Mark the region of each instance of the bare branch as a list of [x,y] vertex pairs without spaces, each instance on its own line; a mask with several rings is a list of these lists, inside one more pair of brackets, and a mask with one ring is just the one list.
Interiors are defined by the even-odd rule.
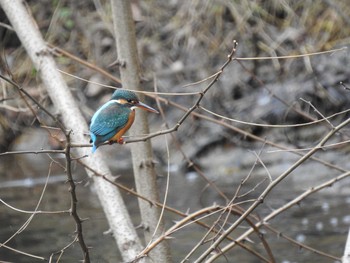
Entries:
[[89,251],[85,243],[83,236],[82,221],[79,216],[77,210],[77,204],[78,202],[75,189],[76,189],[75,183],[73,179],[71,165],[72,159],[71,161],[70,144],[70,131],[67,135],[66,140],[67,138],[67,143],[65,151],[66,161],[66,173],[68,178],[68,182],[70,186],[70,187],[69,191],[71,195],[71,206],[70,210],[71,214],[73,217],[76,224],[76,232],[77,238],[82,250],[83,254],[84,262],[88,263],[90,262],[90,258]]

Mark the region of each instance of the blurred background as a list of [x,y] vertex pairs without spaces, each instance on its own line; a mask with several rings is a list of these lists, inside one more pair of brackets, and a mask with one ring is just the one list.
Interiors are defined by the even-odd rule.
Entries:
[[[216,116],[200,108],[195,111],[202,115],[190,116],[174,134],[152,138],[152,142],[159,179],[159,188],[163,198],[168,171],[170,175],[168,205],[184,212],[192,212],[215,203],[224,204],[242,187],[235,201],[249,205],[268,185],[270,176],[273,180],[300,158],[291,151],[279,151],[279,149],[308,149],[313,147],[336,125],[349,118],[350,34],[350,7],[346,0],[298,1],[236,1],[232,0],[150,1],[132,1],[144,90],[178,94],[203,91],[210,81],[189,85],[215,74],[225,62],[233,47],[233,39],[238,42],[236,56],[243,58],[290,56],[346,48],[336,52],[298,58],[249,60],[233,61],[205,96],[200,106],[217,114]],[[100,68],[118,78],[118,66],[110,66],[117,60],[109,1],[96,0],[90,1],[41,0],[27,1],[42,34],[50,46],[61,70],[72,75],[63,74],[88,123],[96,109],[110,98],[113,89],[101,85],[121,87],[120,83],[95,69]],[[278,231],[334,257],[321,256],[281,238],[277,233],[266,232],[265,237],[270,245],[277,262],[336,262],[342,255],[350,221],[349,179],[345,179],[313,195],[274,218],[271,223]],[[70,208],[70,199],[64,169],[64,156],[59,154],[13,154],[0,157],[0,199],[18,209],[33,211],[43,191],[44,195],[39,210],[60,211]],[[19,94],[17,90],[1,81],[0,98],[0,151],[36,151],[42,149],[63,149],[63,137],[57,130],[53,121]],[[255,212],[261,218],[313,187],[332,179],[350,168],[347,156],[350,130],[345,126],[329,143],[344,143],[316,154],[323,163],[310,160],[301,166],[275,189]],[[81,217],[90,219],[84,223],[84,234],[94,262],[118,262],[120,258],[113,238],[108,233],[108,225],[89,179],[77,163],[74,168]],[[15,235],[7,245],[13,248],[47,258],[59,251],[69,243],[74,235],[75,224],[68,213],[36,215],[24,231]],[[53,114],[57,113],[24,49],[9,25],[4,12],[0,9],[1,74],[11,74],[15,80]],[[196,101],[199,95],[187,95],[177,96],[160,95],[169,102],[158,104],[152,97],[146,97],[146,103],[164,111],[164,117],[149,113],[150,131],[155,132],[175,125],[185,113],[179,106],[189,109]],[[103,152],[118,181],[132,188],[133,184],[131,158],[128,146],[113,145],[99,148]],[[186,229],[178,232],[171,242],[174,262],[179,262],[200,239],[205,232],[201,227],[191,225]],[[5,243],[31,215],[10,208],[2,203],[0,207],[0,243]],[[235,248],[217,262],[260,262],[256,257],[239,248]],[[31,257],[20,254],[0,246],[0,260],[12,262],[41,262]],[[136,198],[125,194],[125,199],[135,224],[141,224]],[[77,243],[62,254],[62,262],[75,262],[82,257]],[[268,125],[287,125],[307,123],[333,115],[329,121],[302,126],[272,127]],[[247,244],[263,254],[264,250],[259,239],[253,237]],[[166,213],[167,227],[171,226],[178,216]],[[228,120],[222,117],[266,125],[249,125]],[[214,182],[220,191],[208,185],[207,181]],[[165,139],[169,145],[170,156],[168,159]],[[36,116],[27,106],[34,106]],[[195,164],[196,169],[189,165],[189,160]],[[49,184],[43,188],[49,174]],[[86,144],[90,138],[86,130]]]

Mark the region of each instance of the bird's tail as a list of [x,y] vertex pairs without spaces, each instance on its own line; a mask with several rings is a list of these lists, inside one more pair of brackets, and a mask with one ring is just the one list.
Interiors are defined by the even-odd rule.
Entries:
[[92,152],[93,153],[96,151],[97,147],[95,144],[96,143],[93,143]]
[[96,139],[97,141],[96,135],[91,132],[90,133],[90,137],[91,137],[90,139],[90,143],[92,143],[92,152],[93,154],[96,150],[98,146],[97,143]]

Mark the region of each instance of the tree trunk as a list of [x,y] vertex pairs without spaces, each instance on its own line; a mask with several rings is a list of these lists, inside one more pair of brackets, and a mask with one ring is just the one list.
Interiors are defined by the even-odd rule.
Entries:
[[[83,143],[88,140],[83,136],[84,132],[88,131],[88,127],[71,93],[59,72],[47,46],[43,39],[33,18],[28,12],[27,7],[22,0],[0,0],[0,4],[5,12],[18,36],[30,57],[42,80],[52,101],[62,117],[63,123],[68,130],[74,130],[71,136],[74,143]],[[136,233],[120,194],[116,187],[97,176],[93,176],[88,169],[87,172],[93,179],[98,196],[122,255],[124,261],[132,261],[138,254],[142,250],[141,243]],[[77,148],[75,153],[79,156],[90,155],[90,157],[81,159],[85,164],[103,175],[110,176],[110,171],[104,162],[101,154],[98,152],[91,156],[91,148]]]
[[344,254],[342,258],[342,263],[350,263],[350,230],[349,228],[347,240],[345,246]]
[[[120,0],[111,0],[115,36],[116,36],[117,53],[120,64],[120,71],[123,88],[139,91],[141,90],[140,83],[140,68],[139,64],[134,23],[131,11],[130,1]],[[158,193],[156,181],[156,176],[152,154],[152,149],[150,141],[131,144],[135,182],[138,193],[154,201],[158,201]],[[160,217],[160,212],[159,208],[150,205],[149,203],[139,199],[139,205],[142,219],[142,223],[145,228],[145,238],[147,242],[151,240],[155,231],[155,238],[161,235],[165,230],[162,222],[156,230],[157,223]],[[146,112],[142,111],[138,111],[134,124],[130,131],[131,135],[149,134],[149,131]],[[170,250],[167,242],[163,242],[153,250],[150,255],[155,262],[171,262]],[[142,94],[137,95],[143,100]]]

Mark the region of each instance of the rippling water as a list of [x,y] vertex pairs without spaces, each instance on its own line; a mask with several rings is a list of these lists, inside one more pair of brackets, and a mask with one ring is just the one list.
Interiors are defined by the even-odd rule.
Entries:
[[[350,197],[334,194],[316,194],[273,220],[270,223],[281,232],[299,241],[323,251],[340,257],[343,252],[348,229],[350,224]],[[1,203],[0,208],[0,242],[10,241],[5,245],[18,250],[48,259],[54,253],[58,252],[71,242],[74,236],[75,226],[73,219],[68,213],[54,214],[38,214],[34,216],[26,228],[21,232],[14,235],[29,218],[30,214],[14,210]],[[119,262],[120,258],[116,248],[114,238],[107,234],[108,225],[93,189],[89,186],[89,179],[78,169],[74,175],[76,180],[80,182],[77,186],[78,204],[78,212],[81,218],[88,218],[83,225],[84,234],[87,245],[91,247],[91,254],[92,262]],[[25,177],[25,173],[17,171],[15,165],[9,160],[1,167],[10,166],[13,170],[7,168],[1,173],[0,198],[6,203],[18,209],[33,211],[43,191],[47,173],[47,169],[36,176]],[[210,190],[203,190],[205,185],[194,173],[185,176],[174,173],[170,177],[169,205],[174,207],[184,212],[192,212],[206,205],[210,205],[221,200],[217,194]],[[38,210],[51,211],[67,211],[70,207],[70,197],[64,174],[58,172],[57,166],[51,176]],[[278,262],[334,262],[334,261],[299,248],[270,232],[266,232],[265,236]],[[191,226],[173,236],[176,238],[171,240],[174,262],[179,262],[201,238],[205,232],[201,227]],[[255,212],[262,217],[294,197],[298,194],[292,189],[281,187],[275,190],[262,206]],[[14,262],[41,262],[43,261],[17,253],[6,248],[0,246],[0,260]],[[239,248],[235,248],[227,254],[230,262],[260,262],[256,258]],[[80,246],[76,243],[62,254],[61,262],[77,262],[82,258]],[[135,225],[140,225],[136,199],[129,195],[124,195]],[[252,235],[251,241],[255,243],[246,242],[247,245],[257,248],[262,254],[264,250],[256,236]],[[166,213],[168,227],[180,217]],[[120,178],[125,183],[132,187],[132,176],[125,175]],[[223,190],[230,196],[234,193],[235,187],[227,185]],[[160,188],[164,192],[165,178],[159,179]],[[216,262],[227,262],[223,257]],[[57,259],[58,253],[53,257]]]

